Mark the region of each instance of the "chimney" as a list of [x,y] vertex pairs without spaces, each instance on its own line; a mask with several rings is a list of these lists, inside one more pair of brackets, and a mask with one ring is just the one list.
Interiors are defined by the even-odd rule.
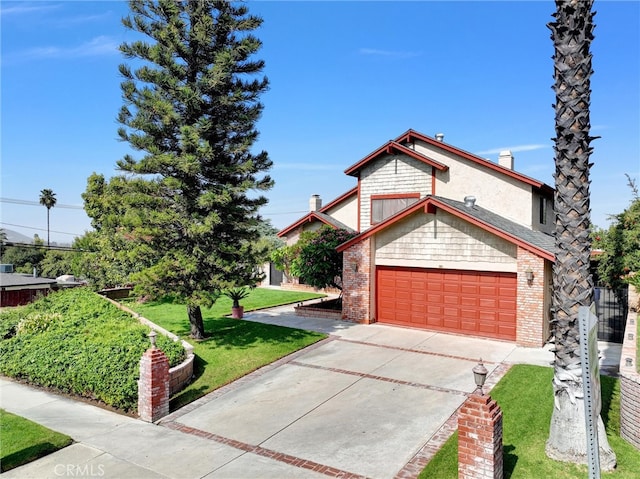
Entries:
[[502,166],[511,170],[515,169],[514,168],[514,158],[512,152],[509,150],[504,150],[499,153],[498,164]]
[[475,206],[476,198],[475,196],[465,196],[464,199],[464,203],[465,207],[470,208],[474,207]]
[[310,212],[317,211],[321,209],[322,205],[322,201],[319,195],[315,194],[310,197],[309,204],[309,208]]
[[442,133],[436,133],[435,138],[438,142],[443,142],[444,138],[444,134]]

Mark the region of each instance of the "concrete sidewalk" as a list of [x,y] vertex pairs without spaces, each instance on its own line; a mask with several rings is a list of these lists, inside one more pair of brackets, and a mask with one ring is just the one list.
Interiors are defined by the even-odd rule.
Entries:
[[[1,407],[73,437],[77,443],[44,458],[3,474],[3,478],[103,477],[108,478],[281,478],[366,477],[374,478],[414,477],[456,426],[454,413],[474,387],[471,370],[481,356],[490,372],[487,384],[495,384],[508,368],[508,363],[521,362],[548,366],[554,355],[547,348],[521,349],[510,343],[374,324],[369,325],[294,316],[292,306],[246,314],[244,319],[328,333],[330,338],[261,369],[190,404],[153,425],[60,396],[38,390],[0,378]],[[620,356],[620,348],[602,343],[603,365],[614,367]]]

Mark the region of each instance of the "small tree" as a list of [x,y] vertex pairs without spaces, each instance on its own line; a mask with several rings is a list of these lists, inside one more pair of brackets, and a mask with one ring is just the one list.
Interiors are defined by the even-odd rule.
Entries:
[[271,260],[279,270],[283,271],[289,280],[300,277],[301,273],[300,264],[300,254],[302,249],[309,241],[315,237],[316,233],[311,231],[303,231],[300,235],[297,242],[291,245],[282,246],[271,252]]
[[0,257],[2,257],[6,248],[7,236],[6,231],[5,233],[4,229],[0,228]]
[[316,288],[334,287],[342,291],[343,253],[335,250],[340,245],[357,235],[344,229],[335,229],[324,225],[301,249],[299,258],[300,278],[307,284]]
[[630,273],[640,273],[640,199],[635,188],[635,182],[629,178],[629,185],[632,189],[633,198],[629,207],[621,213],[612,216],[613,224],[605,231],[599,231],[596,244],[604,251],[598,260],[598,274],[602,282],[611,288],[618,289],[624,287]]

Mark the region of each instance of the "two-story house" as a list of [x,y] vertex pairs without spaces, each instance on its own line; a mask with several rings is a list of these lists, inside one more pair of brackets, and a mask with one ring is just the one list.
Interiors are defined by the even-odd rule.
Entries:
[[346,169],[345,173],[357,178],[357,186],[324,207],[318,204],[305,216],[279,233],[290,244],[305,229],[316,229],[323,224],[353,229],[360,234],[337,249],[344,252],[343,281],[343,319],[366,323],[377,322],[513,341],[522,346],[540,346],[548,339],[551,295],[551,267],[553,260],[553,190],[550,186],[514,171],[511,152],[503,152],[495,163],[445,143],[442,134],[434,138],[409,130]]

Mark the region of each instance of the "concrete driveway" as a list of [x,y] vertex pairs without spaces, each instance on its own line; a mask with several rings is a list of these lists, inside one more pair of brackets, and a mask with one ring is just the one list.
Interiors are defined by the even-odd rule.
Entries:
[[[394,478],[415,477],[456,427],[455,412],[474,388],[472,370],[480,356],[489,370],[488,385],[495,384],[513,361],[548,365],[553,355],[546,349],[521,349],[509,343],[379,325],[359,325],[338,321],[295,317],[290,306],[246,315],[246,320],[284,325],[329,333],[330,338],[276,362],[206,396],[164,418],[157,426],[1,379],[3,408],[72,436],[78,443],[33,463],[3,474],[5,478],[58,477],[65,466],[78,478],[78,472],[96,473],[105,478],[302,478],[345,477]],[[620,359],[613,349],[609,361]]]
[[[397,476],[414,477],[456,425],[452,416],[474,387],[472,369],[482,357],[494,384],[508,368],[500,364],[514,354],[524,354],[529,361],[547,365],[553,356],[546,349],[521,351],[511,343],[463,337],[381,325],[363,325],[319,319],[300,318],[290,314],[290,308],[248,314],[247,320],[292,326],[330,333],[330,338],[200,400],[162,420],[164,426],[246,451],[245,455],[212,472],[207,478],[270,477],[318,477],[317,471],[345,477],[391,478]],[[281,463],[272,476],[267,465]]]

